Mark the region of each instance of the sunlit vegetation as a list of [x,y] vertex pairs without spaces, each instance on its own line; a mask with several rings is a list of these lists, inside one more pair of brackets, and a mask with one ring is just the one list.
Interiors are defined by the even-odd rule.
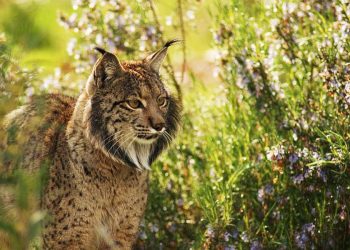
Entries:
[[[152,166],[150,195],[146,214],[141,227],[137,246],[142,249],[348,249],[350,245],[349,237],[350,173],[349,167],[350,125],[349,115],[350,95],[350,4],[348,0],[323,1],[319,0],[289,1],[258,0],[254,1],[234,0],[212,2],[186,0],[172,1],[114,1],[72,0],[58,4],[41,1],[26,3],[22,1],[7,3],[1,1],[0,32],[0,121],[11,110],[24,103],[31,95],[58,92],[77,96],[98,56],[92,47],[99,46],[116,53],[123,60],[143,57],[161,46],[168,38],[185,38],[181,46],[173,48],[161,73],[168,86],[182,98],[184,108],[182,129],[172,147]],[[40,228],[47,215],[36,206],[35,199],[39,197],[45,170],[37,176],[28,176],[20,170],[21,149],[15,147],[5,151],[1,146],[0,185],[14,191],[20,218],[9,220],[9,208],[0,206],[0,229],[7,233],[14,249],[22,249],[31,245],[40,249]],[[18,160],[18,171],[6,175],[6,161]],[[1,144],[6,131],[0,130]],[[19,28],[18,19],[26,24]],[[53,10],[44,14],[46,8]]]

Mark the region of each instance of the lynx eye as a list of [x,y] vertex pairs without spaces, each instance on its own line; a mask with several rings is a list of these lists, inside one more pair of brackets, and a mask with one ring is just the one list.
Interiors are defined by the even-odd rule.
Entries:
[[141,102],[142,101],[140,101],[136,99],[131,99],[133,100],[128,100],[127,103],[130,108],[135,109],[142,108],[143,106]]
[[157,100],[159,106],[162,107],[166,106],[168,102],[167,98],[165,97],[159,97]]

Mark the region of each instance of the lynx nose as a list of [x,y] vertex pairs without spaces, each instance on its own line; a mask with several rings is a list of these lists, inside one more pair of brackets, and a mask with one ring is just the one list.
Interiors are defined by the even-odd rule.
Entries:
[[162,123],[158,123],[153,126],[152,126],[155,130],[159,132],[162,131],[165,126],[165,124],[163,121]]
[[165,123],[163,118],[156,119],[152,118],[150,118],[150,123],[151,127],[157,131],[158,132],[162,131],[165,126]]

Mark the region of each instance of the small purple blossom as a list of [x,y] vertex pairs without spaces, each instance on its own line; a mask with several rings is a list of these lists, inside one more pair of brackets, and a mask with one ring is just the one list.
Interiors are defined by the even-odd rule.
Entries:
[[236,230],[233,230],[232,234],[232,238],[235,239],[237,239],[239,235],[239,234],[238,230],[234,229]]
[[264,193],[264,188],[260,188],[258,191],[258,199],[261,203],[262,202],[264,201],[265,191]]
[[209,238],[214,238],[215,236],[215,232],[212,226],[210,225],[207,227],[206,234]]
[[339,214],[339,217],[341,221],[344,221],[346,219],[347,215],[347,214],[343,208],[342,210]]
[[304,225],[303,224],[302,230],[305,232],[309,233],[310,235],[314,235],[315,227],[316,226],[312,223],[308,223]]
[[224,239],[227,243],[228,242],[231,236],[231,234],[227,232],[225,232],[224,235]]
[[150,227],[151,232],[156,233],[159,231],[159,227],[155,224],[151,224],[149,225]]
[[307,243],[309,242],[309,238],[305,232],[301,232],[303,233],[297,233],[295,236],[295,242],[298,248],[301,249],[306,249]]
[[177,203],[177,206],[182,207],[184,205],[184,201],[181,197],[180,199],[178,199],[176,203]]
[[326,184],[327,180],[327,177],[325,171],[319,168],[317,170],[317,176],[323,180],[323,182],[325,182]]
[[244,232],[240,235],[240,239],[241,238],[243,242],[248,243],[249,241],[249,237],[247,233],[248,232]]
[[268,150],[267,149],[266,155],[267,159],[271,161],[274,160],[282,160],[285,156],[285,149],[283,145],[277,145],[279,146],[275,146]]
[[260,202],[264,202],[265,198],[268,196],[272,196],[274,192],[274,188],[271,184],[267,184],[267,185],[263,187],[258,190],[258,196],[257,194],[258,199]]
[[279,220],[280,220],[281,216],[281,215],[280,211],[273,211],[272,215],[274,219]]
[[265,187],[265,193],[268,195],[272,195],[274,192],[274,188],[271,184],[267,184]]
[[307,223],[302,226],[302,228],[301,232],[296,233],[295,238],[295,242],[298,248],[301,249],[306,249],[308,244],[310,241],[310,237],[313,236],[314,236],[315,230],[315,225],[312,223]]
[[299,158],[297,154],[294,153],[290,155],[288,159],[291,165],[292,165],[297,162]]
[[263,249],[262,245],[259,241],[255,240],[256,241],[253,241],[250,247],[250,250],[261,250]]
[[304,176],[303,174],[299,174],[297,175],[292,177],[292,180],[294,184],[301,184],[304,180]]

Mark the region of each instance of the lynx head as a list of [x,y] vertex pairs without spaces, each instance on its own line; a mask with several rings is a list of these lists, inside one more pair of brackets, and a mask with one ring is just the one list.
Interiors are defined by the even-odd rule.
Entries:
[[102,49],[96,48],[102,54],[101,58],[97,61],[86,85],[86,92],[89,99],[87,107],[84,114],[87,134],[94,144],[102,150],[106,155],[114,160],[122,162],[129,166],[139,169],[148,169],[151,164],[166,147],[174,137],[178,127],[180,107],[178,102],[166,89],[159,75],[159,69],[166,55],[168,47],[178,40],[174,40],[165,44],[164,47],[142,60],[121,63],[114,54],[107,52]]

